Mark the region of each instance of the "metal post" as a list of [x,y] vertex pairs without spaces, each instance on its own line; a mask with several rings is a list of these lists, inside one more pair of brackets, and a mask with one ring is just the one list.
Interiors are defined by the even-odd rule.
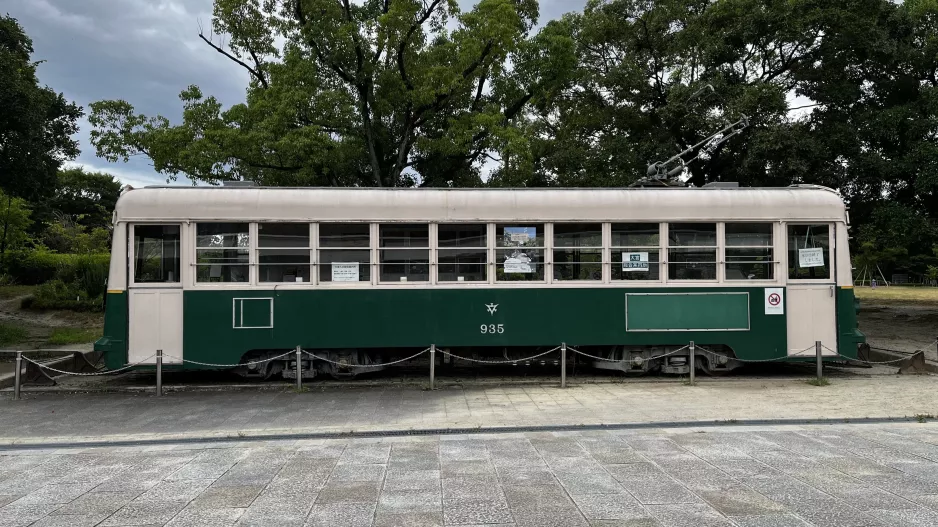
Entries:
[[301,346],[296,346],[296,364],[295,368],[296,374],[296,388],[298,391],[302,390],[302,370],[301,361],[302,351]]
[[695,381],[695,371],[696,367],[695,360],[695,345],[694,341],[691,341],[689,346],[690,354],[689,362],[690,384],[693,385]]
[[817,379],[820,384],[822,377],[823,373],[822,358],[822,341],[816,341],[816,347]]
[[21,396],[21,381],[22,359],[22,352],[16,352],[15,363],[14,388],[14,400],[20,400]]
[[567,374],[566,370],[567,360],[567,348],[565,343],[562,343],[561,348],[561,388],[566,388],[566,378]]
[[156,355],[156,396],[162,396],[162,362],[163,350],[157,350]]
[[430,348],[430,389],[433,390],[435,389],[435,365],[436,361],[435,356],[436,351],[435,344],[432,344]]

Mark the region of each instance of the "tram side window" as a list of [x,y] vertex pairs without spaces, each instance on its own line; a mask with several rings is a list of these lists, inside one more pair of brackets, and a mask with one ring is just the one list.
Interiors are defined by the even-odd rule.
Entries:
[[258,227],[258,258],[259,282],[310,282],[310,226],[306,223],[260,223]]
[[379,277],[381,282],[429,282],[429,224],[387,224],[379,226],[379,241],[380,253],[379,260],[380,270]]
[[248,223],[198,223],[197,228],[197,238],[196,242],[197,260],[196,278],[198,282],[210,283],[215,282],[227,283],[232,282],[249,282],[249,254],[250,240]]
[[602,224],[580,224],[576,223],[564,224],[554,224],[553,279],[559,281],[582,280],[602,280]]
[[544,224],[496,224],[496,281],[545,281],[544,268]]
[[482,282],[487,281],[488,255],[488,237],[486,224],[439,224],[438,229],[438,282]]
[[801,279],[813,280],[830,279],[831,275],[829,257],[829,224],[816,224],[812,225],[787,225],[789,279]]
[[660,279],[660,229],[658,223],[623,223],[611,225],[612,238],[611,243],[611,276],[613,280],[643,280],[656,281]]
[[180,227],[176,225],[134,225],[134,283],[176,283],[180,281]]
[[769,280],[774,279],[774,257],[772,223],[725,223],[725,280]]
[[320,283],[329,282],[371,282],[371,243],[370,224],[358,223],[350,224],[328,223],[320,223],[319,228],[319,256],[318,263]]
[[716,223],[670,223],[668,227],[668,280],[716,280],[717,245]]

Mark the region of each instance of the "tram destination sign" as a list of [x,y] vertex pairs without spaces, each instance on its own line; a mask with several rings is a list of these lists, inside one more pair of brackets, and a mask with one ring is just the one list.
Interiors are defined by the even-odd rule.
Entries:
[[626,272],[645,272],[649,271],[649,252],[622,252],[622,269]]

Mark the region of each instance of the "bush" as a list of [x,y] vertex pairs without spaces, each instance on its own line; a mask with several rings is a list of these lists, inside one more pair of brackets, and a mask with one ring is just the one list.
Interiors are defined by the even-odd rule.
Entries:
[[91,297],[102,295],[105,291],[110,259],[110,254],[61,254],[40,248],[27,251],[23,250],[9,253],[7,257],[6,271],[17,283],[28,285],[41,284],[56,279],[68,283],[75,283]]
[[92,297],[75,283],[66,283],[60,280],[53,280],[37,286],[34,295],[24,298],[21,304],[21,308],[42,310],[49,309],[63,309],[77,311],[104,311],[103,293]]

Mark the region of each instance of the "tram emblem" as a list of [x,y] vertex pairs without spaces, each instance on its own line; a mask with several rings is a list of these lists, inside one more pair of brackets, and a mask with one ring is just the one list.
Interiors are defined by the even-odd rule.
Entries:
[[498,306],[498,304],[494,304],[490,303],[485,305],[490,315],[494,315],[497,310]]

